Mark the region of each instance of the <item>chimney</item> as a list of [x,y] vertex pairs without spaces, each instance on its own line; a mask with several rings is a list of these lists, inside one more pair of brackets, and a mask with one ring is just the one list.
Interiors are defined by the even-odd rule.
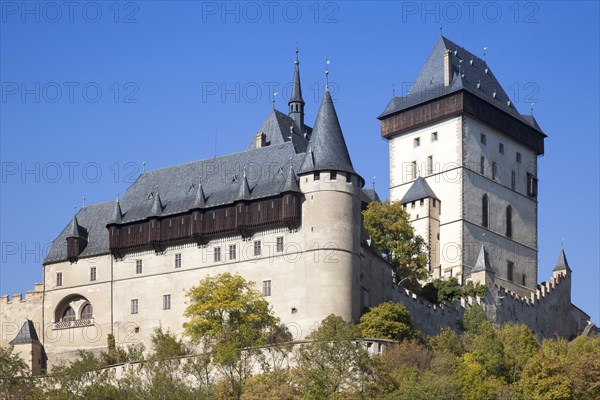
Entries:
[[256,148],[264,147],[265,145],[265,137],[264,133],[260,132],[259,132],[256,134],[255,143]]
[[444,85],[449,87],[452,82],[452,68],[451,57],[451,53],[448,49],[444,54]]

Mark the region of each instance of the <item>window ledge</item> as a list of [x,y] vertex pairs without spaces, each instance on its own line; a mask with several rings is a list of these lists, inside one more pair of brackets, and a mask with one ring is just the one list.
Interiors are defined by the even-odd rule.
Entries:
[[79,319],[81,320],[55,322],[53,325],[53,330],[58,330],[83,327],[94,325],[94,319]]

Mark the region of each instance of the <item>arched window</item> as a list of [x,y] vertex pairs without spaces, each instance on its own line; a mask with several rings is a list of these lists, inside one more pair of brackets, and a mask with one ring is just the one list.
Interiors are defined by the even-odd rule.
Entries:
[[489,214],[488,207],[488,198],[487,194],[484,194],[482,198],[482,226],[488,228],[489,223],[488,218]]
[[72,307],[67,307],[64,312],[62,317],[61,320],[63,322],[75,321],[76,320],[76,316],[75,312]]
[[506,236],[510,238],[512,238],[512,208],[509,204],[506,209]]
[[81,312],[81,319],[84,320],[84,319],[87,320],[92,319],[92,308],[91,304],[87,303],[83,308]]

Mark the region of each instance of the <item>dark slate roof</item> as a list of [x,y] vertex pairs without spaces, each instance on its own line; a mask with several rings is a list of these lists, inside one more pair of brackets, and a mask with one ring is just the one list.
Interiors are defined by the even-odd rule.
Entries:
[[352,165],[349,154],[343,135],[341,128],[329,90],[325,90],[324,94],[316,119],[304,162],[299,172],[301,174],[315,171],[330,170],[348,172],[358,176]]
[[121,209],[119,200],[117,199],[115,203],[115,204],[112,216],[110,220],[110,224],[111,223],[117,224],[122,222],[123,214],[122,210]]
[[153,202],[152,207],[150,211],[147,215],[149,217],[157,217],[162,215],[162,212],[164,207],[161,200],[160,195],[157,190],[155,193],[154,191],[152,195],[153,199]]
[[292,94],[288,104],[294,102],[299,102],[305,105],[302,95],[300,78],[299,65],[298,54],[298,50],[296,50],[296,59],[294,63],[295,64],[294,75],[293,85],[292,90]]
[[38,335],[37,334],[33,322],[27,318],[24,322],[19,331],[17,335],[9,344],[14,345],[20,344],[24,344],[39,343]]
[[564,250],[565,249],[561,249],[556,265],[553,269],[553,271],[560,271],[565,270],[569,272],[571,272]]
[[[535,121],[531,118],[520,114],[485,61],[446,38],[442,36],[438,40],[414,83],[406,96],[398,96],[392,98],[383,112],[378,118],[382,118],[400,111],[443,96],[463,90],[467,91],[495,106],[539,131],[543,133]],[[451,60],[453,77],[450,86],[444,86],[444,54],[447,50],[451,50]]]
[[280,191],[281,193],[292,192],[300,192],[300,189],[298,184],[297,177],[295,173],[292,165],[289,166],[287,177]]
[[476,272],[483,271],[494,272],[489,263],[488,257],[484,247],[482,244],[475,266],[472,270],[472,272]]
[[430,197],[439,200],[433,191],[427,183],[424,178],[418,177],[413,183],[407,192],[401,200],[402,204],[426,198]]
[[[297,152],[304,152],[306,149],[308,141],[304,136],[305,131],[309,138],[313,130],[310,126],[304,125],[303,132],[298,132],[294,125],[294,120],[287,115],[273,108],[258,132],[262,132],[265,136],[265,141],[267,146],[277,145],[287,142],[292,141]],[[254,138],[246,149],[251,150],[256,148],[256,142]],[[290,127],[294,127],[291,136],[290,134]]]
[[83,227],[79,225],[76,215],[75,214],[70,224],[68,233],[67,238],[83,238],[87,235],[85,235],[86,231]]
[[[209,159],[144,172],[127,190],[120,202],[123,223],[144,220],[152,214],[157,201],[157,186],[160,191],[161,215],[166,216],[185,212],[198,207],[198,187],[201,182],[205,208],[234,203],[239,195],[244,167],[247,171],[248,193],[247,199],[251,200],[279,195],[285,186],[290,164],[297,171],[300,167],[305,153],[297,153],[292,143],[288,141],[283,143]],[[82,207],[76,216],[79,225],[87,230],[88,242],[80,256],[84,257],[109,253],[107,224],[112,220],[115,207],[115,201],[108,202]],[[66,238],[70,232],[70,223],[54,241],[43,264],[67,260]]]
[[379,202],[381,202],[380,198],[374,189],[367,189],[363,188],[361,192],[361,200],[366,203]]

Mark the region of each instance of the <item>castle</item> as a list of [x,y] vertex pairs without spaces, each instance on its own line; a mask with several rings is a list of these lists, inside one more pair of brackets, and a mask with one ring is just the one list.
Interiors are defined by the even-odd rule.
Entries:
[[36,374],[81,350],[103,351],[110,333],[119,345],[148,344],[154,328],[159,324],[177,334],[182,332],[185,292],[205,276],[226,272],[237,273],[254,282],[295,339],[303,339],[330,313],[356,323],[363,312],[384,301],[400,301],[409,308],[416,326],[431,335],[446,326],[457,327],[465,308],[478,301],[495,323],[514,321],[525,323],[541,337],[572,337],[584,331],[590,317],[571,303],[571,270],[562,249],[551,282],[537,283],[537,157],[543,153],[545,135],[533,117],[519,114],[485,61],[441,36],[408,95],[393,98],[380,116],[382,136],[390,142],[390,200],[402,202],[417,233],[425,238],[429,253],[429,267],[432,278],[454,276],[462,283],[472,281],[487,284],[486,298],[469,298],[443,306],[432,305],[394,283],[391,268],[373,247],[362,225],[362,211],[379,196],[364,186],[364,180],[353,167],[330,92],[326,88],[313,128],[305,124],[298,52],[295,59],[293,89],[287,114],[273,109],[242,152],[141,173],[121,199],[82,207],[55,240],[43,264],[43,282],[26,294],[0,298],[0,345],[13,344]]

